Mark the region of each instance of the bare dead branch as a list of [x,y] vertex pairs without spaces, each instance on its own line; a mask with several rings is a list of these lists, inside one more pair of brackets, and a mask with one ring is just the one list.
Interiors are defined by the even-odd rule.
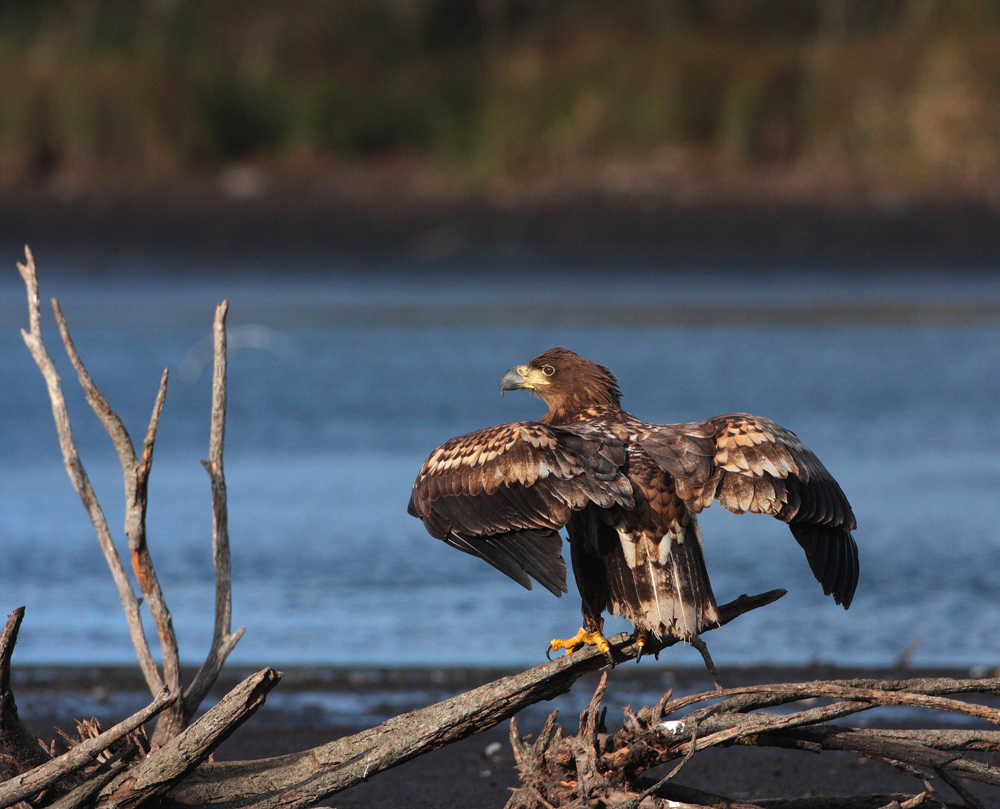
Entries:
[[[744,742],[756,746],[773,746],[821,751],[826,750],[843,750],[894,766],[916,777],[923,778],[931,771],[943,772],[950,776],[967,778],[995,786],[1000,786],[1000,769],[986,763],[953,755],[955,748],[933,747],[924,743],[925,736],[937,734],[932,730],[918,730],[909,732],[907,739],[901,740],[895,732],[870,729],[857,729],[819,724],[815,726],[772,732]],[[1000,750],[1000,745],[992,750]]]
[[[71,337],[65,317],[57,300],[53,297],[52,306],[58,328],[68,356],[76,372],[87,401],[107,431],[118,453],[124,468],[134,471],[138,463],[131,438],[124,424],[110,406],[86,369]],[[129,481],[128,485],[132,485],[135,481]]]
[[[162,655],[162,676],[151,654],[142,623],[138,601],[126,574],[103,514],[77,452],[61,390],[61,383],[42,341],[37,278],[33,257],[26,247],[27,264],[18,265],[28,289],[30,332],[23,335],[47,382],[65,462],[71,478],[90,515],[122,600],[134,645],[148,686],[154,695],[165,685],[173,692],[182,693],[178,650],[171,616],[150,555],[146,534],[148,487],[157,430],[166,394],[168,374],[164,371],[142,447],[141,456],[137,456],[128,430],[104,397],[83,363],[58,302],[53,300],[53,310],[63,343],[88,402],[115,445],[123,473],[125,493],[125,529],[134,573],[156,628]],[[163,713],[151,740],[156,746],[175,736],[186,725],[218,676],[219,671],[244,631],[231,632],[231,583],[225,480],[222,462],[226,400],[226,352],[225,317],[229,302],[224,302],[217,309],[215,321],[215,371],[213,379],[212,425],[208,466],[213,490],[213,554],[216,571],[216,625],[212,646],[205,662],[183,697]]]
[[216,586],[215,609],[215,621],[212,645],[206,660],[185,692],[184,699],[185,716],[189,719],[215,682],[227,658],[245,631],[241,626],[234,634],[231,630],[231,614],[232,610],[230,548],[229,543],[227,493],[223,462],[227,398],[227,351],[226,318],[228,307],[228,298],[217,306],[213,328],[214,340],[214,356],[209,459],[203,463],[210,477],[213,508],[213,556]]
[[156,695],[163,689],[164,683],[150,650],[141,619],[138,601],[116,548],[104,515],[78,453],[62,391],[60,376],[44,345],[42,337],[38,285],[35,264],[30,248],[25,247],[26,263],[17,266],[27,288],[30,332],[22,330],[23,338],[46,382],[64,463],[71,481],[89,515],[119,594],[141,669],[151,693]]
[[678,700],[666,705],[666,715],[685,705],[714,698],[747,696],[751,698],[740,701],[730,701],[708,708],[705,712],[718,713],[734,710],[746,711],[751,708],[768,707],[809,698],[827,698],[885,705],[903,705],[962,713],[1000,725],[1000,711],[986,706],[942,698],[942,694],[977,693],[1000,696],[1000,679],[957,680],[946,678],[935,678],[929,681],[916,683],[908,680],[884,689],[881,684],[862,681],[817,681],[785,685],[755,686],[727,689],[722,692],[707,692]]
[[19,607],[11,613],[0,636],[0,747],[9,753],[6,763],[13,768],[16,773],[22,774],[48,762],[50,757],[34,737],[29,733],[20,720],[13,692],[11,688],[10,671],[11,659],[21,622],[25,611],[24,607]]
[[[728,711],[747,711],[767,707],[773,707],[813,696],[833,696],[817,693],[821,689],[835,685],[840,689],[874,690],[889,692],[897,691],[915,695],[936,695],[978,693],[1000,696],[1000,678],[990,678],[958,680],[951,678],[922,678],[891,681],[864,679],[837,680],[835,684],[825,681],[814,681],[796,684],[752,686],[728,689],[721,693],[717,691],[704,692],[670,700],[663,706],[662,715],[666,716],[697,703],[724,697],[728,700],[711,709],[711,712]],[[842,690],[837,696],[846,694]]]
[[[171,616],[150,556],[146,535],[146,518],[148,498],[148,484],[156,433],[166,393],[168,374],[164,370],[144,443],[142,457],[137,457],[131,438],[123,422],[110,406],[87,370],[74,344],[65,318],[57,301],[53,298],[53,310],[65,348],[92,409],[104,426],[118,453],[123,475],[125,494],[125,531],[129,546],[133,570],[157,631],[161,652],[165,684],[172,692],[181,693],[179,654]],[[176,703],[161,718],[153,739],[153,743],[159,743],[177,733],[184,724],[182,703]]]
[[128,767],[137,751],[136,745],[126,745],[117,751],[106,761],[101,763],[89,776],[85,781],[66,794],[49,804],[48,809],[83,809],[91,807],[94,798],[112,779],[116,777]]
[[273,669],[267,668],[247,678],[189,727],[116,779],[103,789],[96,805],[100,809],[132,809],[162,794],[208,757],[216,747],[244,722],[263,704],[267,694],[280,680],[281,674]]
[[945,766],[935,768],[935,773],[950,787],[956,792],[969,809],[985,809],[983,803],[951,774]]
[[52,759],[0,784],[0,809],[7,807],[38,793],[45,791],[58,782],[91,763],[104,751],[176,701],[177,697],[164,690],[152,703],[134,715],[95,737],[81,742],[62,755]]
[[[814,796],[786,799],[760,799],[750,802],[735,800],[723,796],[686,786],[671,783],[656,790],[654,794],[670,802],[671,809],[688,805],[700,809],[715,807],[719,809],[915,809],[926,802],[927,793],[923,792],[913,795],[905,793],[844,796]],[[935,808],[942,805],[934,802]]]
[[[134,571],[156,627],[161,651],[164,680],[171,692],[181,695],[181,677],[178,646],[170,612],[157,577],[148,547],[146,533],[146,518],[148,499],[148,481],[151,468],[155,438],[166,394],[168,373],[164,370],[148,428],[145,437],[141,459],[134,472],[133,502],[126,501],[126,529]],[[182,700],[178,699],[159,719],[151,742],[155,745],[176,734],[187,723]],[[126,497],[130,493],[126,484]]]
[[[901,742],[918,742],[927,747],[943,750],[993,752],[1000,751],[1000,731],[975,730],[935,729],[914,730],[880,729],[877,734],[885,738]],[[866,728],[852,731],[863,736],[869,732]]]

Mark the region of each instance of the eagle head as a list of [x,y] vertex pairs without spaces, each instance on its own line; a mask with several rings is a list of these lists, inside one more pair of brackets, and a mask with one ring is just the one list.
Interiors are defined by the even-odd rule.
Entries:
[[525,365],[519,365],[507,370],[500,381],[501,393],[508,390],[523,389],[528,390],[540,397],[549,407],[549,412],[543,422],[555,423],[584,408],[601,404],[619,406],[621,395],[616,378],[609,368],[586,359],[567,349],[556,347],[544,352]]

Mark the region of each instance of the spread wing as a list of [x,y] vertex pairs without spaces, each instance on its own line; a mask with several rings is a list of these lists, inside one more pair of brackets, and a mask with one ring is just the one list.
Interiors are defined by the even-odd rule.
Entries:
[[844,492],[816,456],[792,432],[768,420],[748,414],[729,414],[698,422],[677,425],[651,426],[639,439],[644,449],[675,479],[678,493],[696,513],[710,505],[714,497],[729,511],[768,514],[788,523],[794,536],[805,551],[812,571],[827,593],[847,609],[853,597],[858,579],[858,551],[850,532],[856,528],[855,518]]
[[557,596],[566,591],[566,571],[558,530],[569,521],[570,515],[591,503],[607,508],[616,504],[631,508],[633,504],[631,484],[619,468],[627,462],[622,440],[590,427],[555,427],[533,422],[521,422],[488,428],[449,440],[431,454],[419,472],[408,507],[409,514],[421,518],[430,534],[461,550],[480,557],[530,590],[532,577]]

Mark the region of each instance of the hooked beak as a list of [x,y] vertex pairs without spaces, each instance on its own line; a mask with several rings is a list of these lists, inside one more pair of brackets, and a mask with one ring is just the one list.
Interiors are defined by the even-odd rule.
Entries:
[[501,396],[506,391],[520,389],[524,384],[526,380],[522,373],[516,367],[512,367],[504,373],[500,381],[500,388]]
[[502,377],[500,383],[501,394],[508,390],[525,389],[534,391],[540,386],[548,385],[549,381],[540,370],[524,365],[520,365],[507,370]]

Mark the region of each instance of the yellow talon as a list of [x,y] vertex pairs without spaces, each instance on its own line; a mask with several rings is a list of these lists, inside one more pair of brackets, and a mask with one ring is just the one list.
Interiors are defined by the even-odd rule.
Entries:
[[603,636],[599,629],[591,630],[580,628],[574,637],[569,639],[555,639],[550,641],[547,652],[560,649],[565,649],[568,655],[586,645],[594,646],[607,657],[609,661],[613,663],[610,644]]

